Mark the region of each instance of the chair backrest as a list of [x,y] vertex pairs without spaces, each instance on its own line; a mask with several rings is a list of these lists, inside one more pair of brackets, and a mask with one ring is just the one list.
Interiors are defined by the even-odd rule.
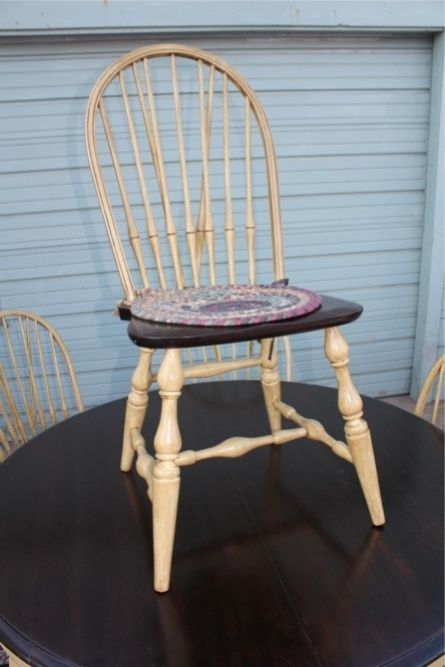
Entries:
[[[127,302],[131,302],[137,290],[147,287],[179,287],[216,284],[269,282],[284,277],[278,186],[273,142],[264,110],[251,88],[235,70],[213,55],[189,46],[163,44],[139,49],[122,57],[109,67],[99,79],[90,96],[86,126],[87,147],[92,173]],[[266,223],[257,226],[257,216]]]
[[[441,402],[443,402],[444,388],[445,362],[445,355],[442,355],[435,363],[428,374],[424,382],[415,406],[415,414],[419,416],[427,416],[433,424],[437,424],[439,419]],[[433,402],[431,414],[426,415],[426,408],[427,404],[431,399]],[[443,409],[442,411],[442,422],[441,427],[444,428],[443,419]]]
[[83,403],[72,362],[66,347],[55,329],[47,322],[37,315],[19,310],[0,311],[0,461],[4,454],[10,452],[41,431],[83,409]]

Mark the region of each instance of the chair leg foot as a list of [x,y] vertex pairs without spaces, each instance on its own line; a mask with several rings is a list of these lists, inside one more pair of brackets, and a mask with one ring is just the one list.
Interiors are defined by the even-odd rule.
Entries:
[[148,392],[151,382],[151,373],[150,369],[153,350],[147,349],[141,349],[140,357],[137,365],[132,377],[131,390],[127,401],[120,467],[122,471],[126,472],[130,470],[133,462],[134,452],[130,436],[131,430],[135,428],[139,431],[141,431],[148,405]]
[[154,577],[154,587],[157,592],[165,592],[169,589],[171,567],[180,483],[180,470],[174,461],[181,448],[182,443],[177,416],[177,406],[184,380],[184,375],[181,363],[179,350],[173,349],[167,349],[158,373],[159,394],[162,400],[161,415],[154,441],[156,460],[153,470],[152,492],[153,512]]
[[377,472],[370,433],[366,421],[360,418],[359,422],[362,433],[358,434],[352,434],[347,432],[352,430],[357,431],[359,425],[356,427],[348,428],[348,423],[345,427],[346,440],[351,452],[353,461],[369,511],[373,525],[378,527],[385,525],[385,517],[381,497]]
[[154,467],[153,472],[152,492],[153,514],[154,573],[154,589],[158,592],[165,592],[169,590],[172,558],[180,484],[179,467],[170,462],[157,462]]
[[352,381],[349,370],[348,346],[338,328],[330,328],[325,330],[325,353],[336,374],[338,389],[338,406],[345,422],[345,435],[369,511],[372,522],[375,526],[381,526],[385,523],[385,519],[370,432],[367,423],[363,418],[363,404],[360,396]]

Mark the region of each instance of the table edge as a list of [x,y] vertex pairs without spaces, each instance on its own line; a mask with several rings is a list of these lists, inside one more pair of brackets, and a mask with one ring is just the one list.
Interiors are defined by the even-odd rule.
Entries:
[[79,667],[79,665],[65,658],[60,657],[33,641],[12,625],[0,614],[0,640],[7,650],[11,652],[26,663],[36,667]]

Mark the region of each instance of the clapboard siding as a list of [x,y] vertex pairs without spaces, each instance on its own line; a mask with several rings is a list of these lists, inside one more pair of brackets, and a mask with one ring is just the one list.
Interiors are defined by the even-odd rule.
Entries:
[[[219,38],[180,40],[217,53],[244,74],[261,98],[270,120],[278,154],[287,273],[293,283],[362,302],[366,311],[360,320],[348,328],[352,364],[360,391],[373,395],[404,393],[409,391],[417,310],[420,255],[423,226],[431,73],[431,39],[427,36],[305,36],[266,39]],[[125,336],[125,325],[111,315],[121,291],[86,161],[83,126],[88,95],[97,77],[115,57],[150,40],[117,38],[110,41],[29,42],[0,45],[0,260],[1,306],[34,309],[57,327],[71,349],[87,405],[94,405],[125,394],[137,352]],[[320,351],[321,334],[293,338],[296,379],[332,385],[332,374]],[[258,212],[267,210],[263,192],[255,192]],[[175,158],[167,149],[166,160]]]

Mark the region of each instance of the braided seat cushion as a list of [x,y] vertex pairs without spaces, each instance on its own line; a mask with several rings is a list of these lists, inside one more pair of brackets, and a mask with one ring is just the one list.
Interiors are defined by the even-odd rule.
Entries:
[[321,298],[317,293],[301,288],[279,284],[267,285],[231,285],[208,287],[199,287],[176,290],[157,290],[147,289],[135,298],[131,306],[132,315],[141,319],[162,323],[212,327],[239,326],[295,318],[309,313],[317,309],[321,304]]

